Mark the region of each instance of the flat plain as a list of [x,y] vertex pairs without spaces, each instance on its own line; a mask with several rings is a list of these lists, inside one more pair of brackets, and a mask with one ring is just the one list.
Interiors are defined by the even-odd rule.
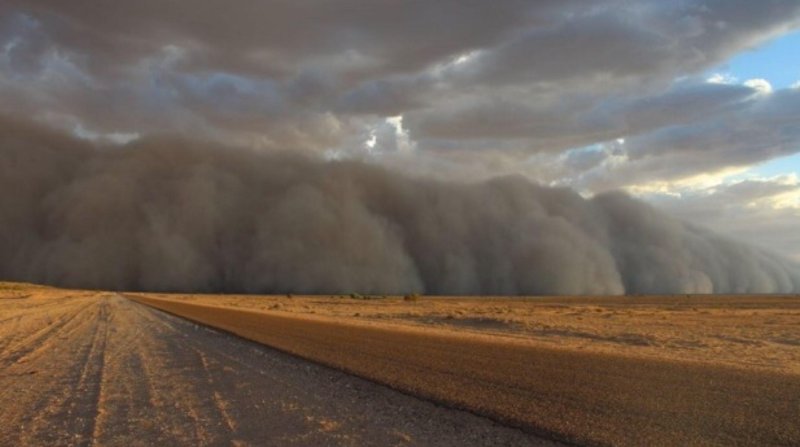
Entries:
[[354,299],[343,297],[272,297],[138,296],[136,300],[383,384],[451,407],[465,409],[538,435],[580,445],[797,445],[800,441],[800,427],[794,422],[800,412],[800,377],[797,373],[798,299],[794,297],[691,297],[505,298],[423,297],[411,302],[400,298]]
[[424,297],[407,301],[399,297],[278,296],[123,294],[6,284],[0,287],[0,445],[151,445],[155,443],[185,445],[554,445],[560,442],[583,445],[798,445],[800,436],[800,299],[795,296],[532,297]]
[[732,366],[741,368],[800,374],[800,296],[734,295],[730,296],[706,295],[599,297],[423,297],[415,301],[406,301],[401,297],[298,296],[200,295],[171,295],[145,294],[149,297],[179,300],[183,302],[313,318],[331,318],[356,324],[425,329],[496,336],[540,346],[549,346],[561,349]]

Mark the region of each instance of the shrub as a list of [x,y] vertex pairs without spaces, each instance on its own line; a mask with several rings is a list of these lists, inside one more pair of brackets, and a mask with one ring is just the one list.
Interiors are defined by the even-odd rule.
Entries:
[[403,300],[406,301],[417,301],[420,299],[420,295],[418,293],[414,293],[412,294],[408,294],[403,297]]

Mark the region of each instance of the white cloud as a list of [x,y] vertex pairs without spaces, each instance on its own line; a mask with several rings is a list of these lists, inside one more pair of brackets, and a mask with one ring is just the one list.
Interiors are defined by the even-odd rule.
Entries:
[[744,81],[743,85],[751,88],[755,90],[760,94],[769,94],[773,92],[773,88],[771,84],[766,80],[762,78],[757,78],[755,79],[751,79]]
[[796,173],[766,177],[747,172],[739,174],[719,177],[713,181],[684,184],[681,190],[675,185],[668,185],[662,191],[654,190],[643,192],[641,197],[672,214],[685,220],[737,238],[748,240],[794,259],[800,262],[800,233],[795,229],[800,228],[800,180]]
[[416,142],[411,139],[407,130],[403,125],[403,116],[401,115],[387,118],[386,121],[390,126],[394,128],[394,135],[395,141],[394,146],[397,151],[406,153],[413,152],[416,148]]
[[673,180],[666,181],[658,180],[633,184],[625,188],[625,189],[634,194],[640,196],[645,196],[655,194],[663,194],[682,197],[687,194],[691,194],[702,190],[711,191],[725,184],[732,178],[739,176],[749,169],[745,167],[734,167],[720,170],[716,172],[707,173],[703,173]]
[[716,73],[705,79],[707,83],[727,85],[732,85],[738,82],[737,78],[729,74],[723,73]]

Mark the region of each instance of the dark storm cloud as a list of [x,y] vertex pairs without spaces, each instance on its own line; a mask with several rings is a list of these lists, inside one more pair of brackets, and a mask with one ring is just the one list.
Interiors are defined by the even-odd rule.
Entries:
[[[675,78],[696,73],[719,64],[734,54],[799,25],[800,4],[785,1],[759,2],[732,1],[706,2],[593,2],[592,6],[554,17],[550,21],[527,27],[525,31],[512,34],[498,45],[489,44],[475,49],[462,63],[454,64],[452,59],[445,59],[435,73],[414,74],[387,79],[379,89],[371,82],[355,90],[367,90],[376,103],[374,111],[380,111],[380,105],[397,91],[413,85],[419,94],[431,95],[439,101],[450,99],[461,90],[468,92],[476,90],[481,95],[490,94],[509,86],[535,88],[537,93],[564,95],[576,91],[610,96],[628,93],[649,94],[649,90],[669,83]],[[534,103],[542,99],[518,90],[511,94]],[[448,112],[435,105],[431,112]],[[362,110],[370,110],[363,103]]]
[[[169,2],[150,0],[111,3],[98,0],[7,0],[0,9],[0,111],[63,129],[98,143],[143,139],[117,150],[99,149],[20,122],[3,124],[2,222],[3,270],[14,277],[96,286],[243,290],[408,290],[471,292],[771,291],[796,290],[792,268],[777,258],[673,221],[624,196],[609,193],[587,201],[568,191],[543,189],[520,180],[497,180],[474,186],[411,179],[356,163],[322,163],[312,153],[329,159],[362,158],[419,176],[479,179],[520,171],[545,183],[573,185],[583,192],[598,192],[751,164],[798,151],[798,90],[761,91],[754,85],[715,85],[701,80],[703,73],[739,53],[799,27],[800,3],[793,0],[570,1],[468,0],[221,1]],[[294,155],[271,156],[213,146],[292,150]],[[637,222],[624,237],[611,230]],[[184,136],[172,140],[153,137],[164,133]],[[305,257],[321,246],[320,258]]]
[[694,153],[701,157],[710,153],[724,154],[730,165],[742,165],[784,155],[789,155],[800,149],[800,128],[796,125],[800,120],[800,89],[785,89],[757,98],[727,112],[678,126],[671,126],[631,139],[628,150],[634,158],[639,158],[667,154],[683,154]]
[[[563,150],[580,141],[596,142],[609,135],[606,122],[573,122],[598,104],[662,94],[673,79],[717,65],[733,54],[797,26],[800,7],[795,1],[682,1],[678,2],[566,1],[420,1],[406,2],[349,0],[341,2],[247,1],[234,4],[217,0],[184,3],[148,0],[110,5],[94,0],[68,2],[11,0],[0,11],[0,41],[5,49],[0,58],[0,94],[15,99],[7,102],[7,111],[28,108],[27,114],[68,114],[96,132],[148,132],[178,128],[202,127],[217,137],[243,131],[250,140],[269,140],[276,146],[302,144],[319,149],[347,141],[348,132],[365,123],[348,115],[400,115],[415,111],[438,122],[412,129],[412,139],[434,138],[432,146],[456,146],[465,138],[510,140],[534,134],[528,150]],[[512,123],[508,114],[532,115],[526,123]],[[319,128],[321,121],[341,130],[340,136]],[[484,111],[470,112],[470,104]]]
[[800,89],[786,89],[767,94],[759,95],[753,90],[754,98],[722,113],[713,114],[705,119],[657,129],[626,139],[625,147],[629,162],[588,172],[583,180],[588,188],[595,190],[613,189],[657,179],[664,180],[674,180],[734,167],[742,167],[800,152],[800,127],[796,125],[800,120]]
[[474,60],[466,75],[494,83],[521,82],[563,82],[571,79],[590,80],[599,77],[625,81],[632,78],[639,82],[646,77],[668,77],[694,72],[720,62],[745,46],[755,43],[767,33],[785,30],[786,24],[797,23],[800,4],[783,0],[759,2],[743,0],[720,0],[716,1],[636,2],[623,5],[598,5],[587,14],[576,14],[551,26],[537,27]]
[[102,148],[22,122],[2,119],[0,131],[0,277],[80,287],[157,290],[344,293],[348,292],[399,293],[414,291],[454,294],[561,294],[789,292],[800,291],[800,267],[767,252],[737,243],[675,220],[642,203],[616,192],[587,200],[567,189],[543,188],[521,178],[504,178],[472,184],[416,180],[357,162],[324,162],[311,158],[215,147],[178,139],[146,139],[124,147]]
[[195,51],[187,65],[225,71],[258,73],[270,76],[289,76],[301,66],[314,61],[338,63],[330,55],[341,56],[341,71],[355,73],[361,71],[376,73],[415,70],[452,53],[496,42],[508,33],[533,21],[540,21],[585,2],[541,1],[534,4],[521,0],[503,0],[495,2],[453,0],[437,1],[417,0],[405,2],[362,0],[300,2],[285,0],[267,2],[248,0],[232,3],[219,0],[204,0],[188,3],[147,0],[110,5],[104,1],[82,0],[72,2],[11,0],[5,8],[33,16],[51,29],[55,40],[67,48],[96,57],[103,65],[127,65],[167,44],[179,45]]
[[[554,97],[528,97],[521,95],[480,96],[423,111],[409,113],[405,121],[411,132],[424,143],[426,139],[457,141],[461,142],[477,139],[491,139],[499,142],[516,139],[529,148],[539,151],[559,152],[571,148],[628,136],[645,135],[665,129],[676,129],[680,126],[695,125],[717,117],[722,120],[741,109],[752,109],[756,107],[746,103],[758,92],[747,86],[714,84],[689,80],[675,85],[667,91],[648,95],[628,95],[609,98],[598,95],[565,95]],[[794,105],[784,106],[791,111]]]

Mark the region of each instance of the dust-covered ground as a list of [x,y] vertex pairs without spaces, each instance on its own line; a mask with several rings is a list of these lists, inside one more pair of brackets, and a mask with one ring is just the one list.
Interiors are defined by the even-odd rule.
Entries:
[[414,301],[406,301],[400,297],[290,296],[153,295],[210,305],[298,315],[329,317],[363,324],[412,326],[447,331],[479,333],[512,338],[532,344],[574,350],[725,365],[741,368],[800,374],[800,296],[702,296],[566,297],[510,298],[504,297],[421,297]]
[[[800,427],[795,422],[800,411],[800,374],[716,361],[684,360],[669,350],[656,350],[647,355],[632,355],[628,352],[542,343],[524,334],[508,335],[488,330],[453,329],[452,325],[388,323],[356,317],[309,314],[317,311],[307,302],[308,312],[284,312],[278,302],[257,310],[234,306],[238,299],[221,296],[215,299],[178,296],[156,298],[152,295],[130,294],[131,300],[321,363],[451,407],[464,408],[531,432],[578,445],[661,446],[686,445],[797,445],[800,441]],[[563,298],[554,300],[573,308],[585,301]],[[696,321],[694,331],[703,332],[702,321]],[[401,306],[421,304],[425,298]],[[665,298],[651,298],[664,306]],[[615,336],[613,343],[626,338]]]
[[[420,297],[258,296],[127,294],[49,288],[0,282],[0,445],[553,445],[536,434],[580,445],[795,445],[800,439],[794,416],[800,412],[800,301],[797,296],[687,296],[582,298]],[[200,325],[149,307],[142,303],[206,324]],[[208,324],[261,344],[211,329]]]
[[0,446],[141,445],[381,445],[551,445],[555,444],[466,412],[449,409],[396,392],[389,388],[194,324],[135,303],[113,293],[71,291],[0,283]]

